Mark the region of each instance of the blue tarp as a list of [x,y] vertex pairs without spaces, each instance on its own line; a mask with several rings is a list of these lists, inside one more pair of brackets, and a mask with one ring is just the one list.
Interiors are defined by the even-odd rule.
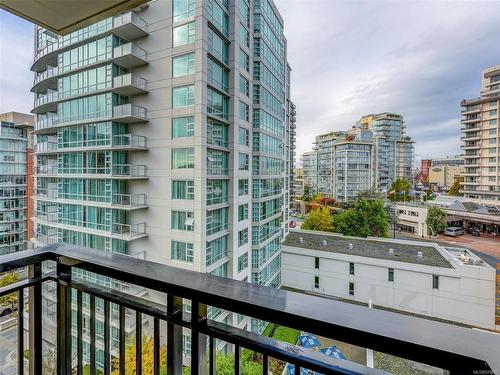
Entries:
[[328,356],[333,358],[344,359],[344,360],[347,359],[343,353],[334,345],[332,345],[332,346],[325,348],[320,349],[321,352]]
[[298,337],[298,341],[299,345],[305,348],[310,348],[319,347],[322,345],[321,344],[315,335],[305,334]]
[[[295,367],[294,365],[289,363],[286,368],[287,370],[287,374],[290,375],[295,375]],[[307,369],[301,368],[300,371],[300,375],[309,375],[309,373]]]

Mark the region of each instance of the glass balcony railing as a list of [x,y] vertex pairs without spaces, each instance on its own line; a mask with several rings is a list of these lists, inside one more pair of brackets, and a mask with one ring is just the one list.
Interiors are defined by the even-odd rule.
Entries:
[[129,41],[141,36],[147,35],[147,22],[133,12],[128,12],[84,28],[80,30],[61,37],[54,43],[48,43],[35,54],[34,63],[53,52],[70,47],[89,39],[116,29],[124,29],[124,26],[130,25],[134,27],[123,31],[123,33],[117,30],[117,35],[127,36]]
[[146,223],[131,224],[127,224],[113,223],[111,226],[111,234],[127,237],[141,236],[146,234]]
[[34,108],[36,108],[49,103],[57,101],[59,99],[59,95],[57,91],[44,95],[40,96],[34,101]]
[[139,47],[134,43],[131,42],[114,47],[113,52],[113,58],[119,60],[121,65],[127,68],[131,68],[137,66],[142,65],[147,63],[147,52],[143,49]]
[[144,165],[121,164],[120,164],[116,164],[112,166],[112,175],[115,176],[120,176],[141,177],[146,177],[147,175],[147,167]]
[[116,88],[125,87],[132,86],[130,87],[135,87],[141,90],[146,90],[147,81],[145,78],[139,77],[131,73],[126,73],[128,74],[125,74],[113,77],[113,87]]
[[58,147],[58,143],[56,142],[52,142],[48,141],[46,142],[38,143],[34,145],[34,151],[37,153],[42,153],[53,152],[57,151]]
[[132,24],[145,31],[146,31],[147,27],[147,24],[145,20],[144,20],[140,17],[134,12],[128,12],[123,14],[113,17],[112,25],[113,23],[113,28],[118,28],[125,25],[130,24]]
[[147,121],[147,109],[144,107],[129,103],[128,104],[118,105],[111,108],[99,111],[80,113],[77,115],[60,118],[55,114],[48,116],[38,116],[37,120],[35,124],[35,129],[38,131],[55,127],[59,127],[69,125],[73,123],[86,123],[94,121],[116,120],[122,122],[130,123]]
[[143,178],[147,177],[147,169],[145,165],[119,164],[114,164],[110,166],[95,166],[97,167],[89,166],[84,167],[82,166],[66,166],[68,167],[53,165],[44,165],[35,167],[35,173],[38,175],[53,175],[55,176],[63,174],[67,174],[84,175],[88,174],[93,175],[107,175],[121,177]]
[[146,194],[113,194],[112,199],[112,204],[117,206],[130,207],[144,206],[147,204],[146,199]]
[[133,119],[142,120],[147,120],[147,112],[146,108],[133,104],[125,104],[113,107],[113,118],[125,118],[133,120]]
[[[101,91],[109,90],[125,96],[130,96],[146,92],[147,80],[132,73],[128,73],[113,77],[113,80],[109,82],[103,87]],[[80,96],[78,95],[86,94],[90,91],[89,87],[84,87],[74,91],[60,94],[58,91],[51,91],[46,94],[41,94],[34,102],[34,112],[41,112],[39,113],[47,112],[51,110],[55,110],[58,102],[63,100],[67,100]]]
[[131,147],[142,148],[146,148],[146,137],[138,135],[132,134],[127,134],[123,135],[113,135],[111,146],[114,148],[124,148]]
[[51,234],[45,234],[35,231],[34,230],[34,235],[35,241],[43,245],[49,245],[58,243],[58,237],[57,233]]
[[217,223],[213,222],[214,223],[207,224],[206,231],[207,236],[215,234],[219,232],[224,231],[228,229],[228,223],[224,223],[224,222]]
[[38,188],[38,186],[35,190],[35,194],[37,197],[48,198],[58,198],[58,189],[56,188]]
[[35,195],[39,198],[47,198],[55,200],[71,200],[80,201],[83,203],[87,202],[94,203],[110,204],[114,206],[126,208],[143,207],[147,205],[146,194],[142,193],[138,194],[119,194],[115,193],[110,196],[108,195],[101,195],[77,193],[71,193],[63,192],[59,193],[57,188],[36,188]]
[[[56,209],[56,211],[52,212],[48,212],[40,210],[37,210],[36,213],[36,218],[39,220],[50,223],[57,223],[58,221],[58,213]],[[56,208],[57,209],[57,205]]]
[[207,174],[209,175],[218,176],[216,175],[223,176],[228,175],[228,168],[225,168],[225,167],[210,165],[211,164],[207,165]]
[[39,165],[41,166],[37,166],[33,169],[35,170],[35,174],[40,175],[57,175],[58,173],[58,169],[57,165]]
[[48,66],[46,70],[42,72],[36,74],[36,75],[33,82],[33,86],[35,86],[41,82],[53,77],[57,76],[59,74],[59,70],[57,66],[56,67]]

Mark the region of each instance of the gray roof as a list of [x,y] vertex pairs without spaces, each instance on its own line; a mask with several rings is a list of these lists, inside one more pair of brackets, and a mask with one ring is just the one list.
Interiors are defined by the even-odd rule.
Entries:
[[[420,244],[410,244],[393,241],[383,241],[341,236],[332,234],[319,234],[318,232],[302,231],[290,231],[284,243],[285,246],[295,247],[307,249],[311,249],[351,255],[375,258],[438,267],[449,268],[453,268],[449,262],[441,255],[437,249],[424,243]],[[417,255],[418,251],[422,252],[423,257],[418,260]],[[394,255],[389,254],[389,249],[393,249]],[[327,240],[327,245],[323,247],[323,240]],[[347,248],[350,243],[354,246],[352,249]],[[303,237],[303,243],[298,239]]]
[[485,214],[489,214],[488,209],[481,205],[474,202],[464,201],[458,201],[458,200],[449,206],[448,205],[448,210],[458,211],[463,212],[467,212]]

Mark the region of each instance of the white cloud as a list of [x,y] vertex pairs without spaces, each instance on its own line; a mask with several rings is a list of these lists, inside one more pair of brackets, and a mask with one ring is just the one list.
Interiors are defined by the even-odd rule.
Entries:
[[[416,141],[416,153],[422,155],[457,153],[459,149],[459,103],[462,98],[478,96],[480,71],[484,67],[500,63],[500,49],[496,48],[500,35],[497,25],[500,18],[500,8],[496,2],[488,2],[346,1],[310,0],[275,0],[285,22],[285,32],[288,42],[289,61],[292,67],[292,97],[297,106],[297,155],[310,149],[315,136],[326,131],[342,129],[352,126],[359,117],[367,113],[393,111],[405,116],[408,132]],[[33,46],[33,28],[31,24],[0,10],[0,111],[31,111],[33,97],[30,92],[33,76],[29,69],[32,62]],[[440,139],[447,147],[436,147],[436,139]]]
[[479,95],[480,69],[500,62],[500,49],[491,47],[498,45],[500,8],[496,2],[469,2],[365,1],[275,0],[285,22],[289,60],[292,67],[292,98],[297,106],[297,155],[311,149],[314,136],[322,132],[348,128],[365,113],[392,111],[405,116],[408,132],[416,141],[416,151],[418,155],[437,156],[459,152],[460,99]]

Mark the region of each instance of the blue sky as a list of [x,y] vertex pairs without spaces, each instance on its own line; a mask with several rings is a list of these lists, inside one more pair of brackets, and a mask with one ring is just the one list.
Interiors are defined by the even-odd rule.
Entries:
[[[323,132],[348,128],[361,116],[369,113],[389,111],[401,114],[405,117],[408,134],[415,138],[417,157],[442,156],[459,153],[460,99],[478,96],[482,68],[500,63],[500,30],[498,26],[500,7],[498,2],[464,1],[371,1],[275,0],[285,22],[289,60],[292,67],[292,97],[297,106],[297,155],[310,149],[314,136]],[[33,77],[29,70],[33,52],[33,28],[29,23],[0,10],[0,111],[30,111],[33,98],[29,91]]]

